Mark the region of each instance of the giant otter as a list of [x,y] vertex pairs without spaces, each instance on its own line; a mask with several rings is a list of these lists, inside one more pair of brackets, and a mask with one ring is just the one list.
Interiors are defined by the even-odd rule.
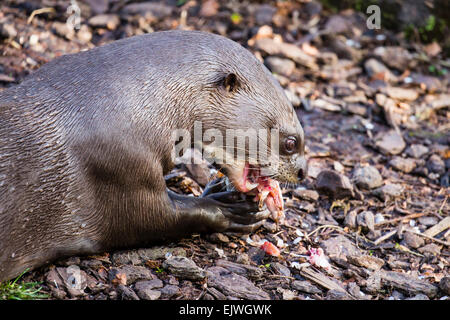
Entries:
[[225,129],[254,127],[279,129],[280,149],[275,177],[278,181],[297,182],[305,173],[303,130],[292,107],[282,89],[266,68],[248,51],[238,44],[221,36],[201,32],[165,31],[121,40],[87,51],[61,57],[49,62],[18,85],[0,92],[0,281],[12,278],[28,268],[35,268],[57,258],[72,255],[91,254],[117,248],[134,247],[166,239],[175,239],[194,232],[234,231],[251,233],[267,216],[252,200],[238,196],[239,191],[248,191],[235,182],[242,178],[244,163],[222,167],[235,186],[238,191],[210,192],[201,197],[187,197],[167,190],[164,177],[173,167],[171,134],[175,128],[192,129],[194,121],[201,121],[204,130],[211,128]]

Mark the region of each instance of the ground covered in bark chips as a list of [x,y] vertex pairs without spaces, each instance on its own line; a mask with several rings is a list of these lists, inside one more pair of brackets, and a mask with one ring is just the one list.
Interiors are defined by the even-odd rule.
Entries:
[[[69,0],[5,0],[0,4],[0,90],[14,85],[39,66],[61,55],[95,47],[117,39],[150,32],[178,28],[214,32],[231,38],[251,50],[273,73],[280,82],[294,106],[305,129],[307,150],[310,166],[306,181],[299,187],[283,186],[286,222],[278,226],[270,219],[257,232],[247,235],[216,234],[198,235],[164,246],[106,253],[96,256],[70,258],[25,274],[20,281],[41,281],[42,291],[51,299],[346,299],[450,299],[449,257],[450,227],[449,205],[450,139],[448,26],[443,26],[448,38],[423,39],[422,35],[437,26],[441,19],[420,18],[427,23],[423,28],[410,22],[409,29],[393,30],[385,28],[382,17],[380,30],[369,30],[366,25],[365,8],[358,10],[336,8],[316,1],[176,1],[78,0],[81,11],[80,29],[75,31],[67,27]],[[167,178],[167,185],[178,192],[200,194],[211,173],[210,167],[205,165],[177,167]],[[406,38],[408,30],[417,36]],[[431,8],[417,10],[422,14]],[[435,6],[442,2],[430,1]]]

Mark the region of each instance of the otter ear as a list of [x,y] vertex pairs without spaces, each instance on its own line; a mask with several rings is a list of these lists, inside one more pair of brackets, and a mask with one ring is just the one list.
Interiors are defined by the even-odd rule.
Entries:
[[234,92],[238,87],[239,86],[239,82],[235,73],[230,73],[226,75],[223,80],[223,86],[227,92]]

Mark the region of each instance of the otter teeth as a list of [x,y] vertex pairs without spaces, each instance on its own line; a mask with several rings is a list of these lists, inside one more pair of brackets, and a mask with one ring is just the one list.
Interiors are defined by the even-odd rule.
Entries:
[[259,184],[257,183],[251,183],[251,182],[247,180],[246,182],[246,186],[247,190],[252,190],[256,188],[256,186],[257,188]]

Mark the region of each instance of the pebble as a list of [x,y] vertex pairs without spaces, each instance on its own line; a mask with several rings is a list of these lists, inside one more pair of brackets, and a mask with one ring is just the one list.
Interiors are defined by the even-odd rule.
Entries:
[[130,285],[138,280],[150,280],[154,277],[149,269],[146,268],[141,266],[127,265],[125,265],[119,268],[113,268],[109,270],[108,277],[110,281],[114,280],[115,279],[117,274],[125,274],[126,278],[126,285]]
[[316,181],[316,190],[321,193],[325,194],[333,198],[338,199],[349,197],[354,197],[355,194],[353,186],[348,177],[337,172],[332,170],[323,170],[318,174]]
[[173,275],[182,279],[186,279],[195,281],[199,280],[203,280],[206,276],[205,270],[197,266],[194,261],[186,257],[178,256],[171,256],[163,262],[162,267],[167,270]]
[[372,194],[384,201],[388,200],[392,198],[396,198],[400,196],[401,195],[403,191],[403,187],[401,185],[395,184],[387,184],[383,186],[372,191]]
[[379,187],[383,184],[383,179],[377,168],[370,166],[364,166],[362,167],[357,167],[353,174],[353,179],[356,185],[361,188],[366,189],[373,189]]
[[387,81],[391,81],[396,79],[395,75],[381,62],[376,59],[372,58],[370,59],[369,59],[364,63],[364,67],[369,77],[373,78],[380,79]]
[[442,278],[439,283],[439,287],[446,295],[450,295],[450,277],[448,276]]
[[273,6],[268,4],[265,4],[258,6],[254,14],[255,20],[257,25],[269,25],[272,23],[272,19],[277,10],[278,9]]
[[169,284],[169,285],[164,286],[160,291],[161,295],[161,298],[168,299],[179,294],[180,290],[180,289],[178,286]]
[[426,164],[427,168],[432,172],[436,173],[440,175],[446,172],[445,162],[438,156],[439,155],[433,154],[428,160]]
[[355,256],[361,254],[361,251],[346,237],[342,235],[337,235],[339,236],[332,237],[322,242],[320,245],[323,249],[326,255],[330,257],[334,257],[345,260],[348,255]]
[[374,220],[374,216],[372,212],[370,211],[363,211],[357,215],[357,222],[358,226],[361,226],[366,233],[370,231],[374,231],[374,227],[375,223]]
[[355,265],[376,271],[376,270],[380,270],[381,268],[384,264],[384,260],[376,257],[375,256],[365,255],[359,255],[353,256],[349,255],[348,257],[347,255],[347,261]]
[[424,245],[425,242],[423,237],[421,237],[413,233],[409,232],[405,232],[403,236],[405,243],[411,248],[416,249]]
[[412,172],[415,168],[416,167],[416,163],[413,159],[407,158],[403,158],[398,156],[394,156],[389,162],[389,165],[396,169],[396,170],[408,173]]
[[4,38],[13,38],[17,36],[17,31],[15,28],[13,23],[3,23],[1,24],[0,25],[0,36]]
[[322,292],[320,289],[313,285],[308,281],[306,280],[302,281],[298,280],[296,280],[292,282],[292,288],[295,290],[312,294],[321,294]]
[[357,215],[357,211],[355,210],[353,210],[346,214],[344,221],[344,225],[352,229],[355,229],[357,226],[356,221]]
[[406,49],[402,47],[398,46],[381,46],[383,47],[378,47],[374,49],[373,53],[382,59],[382,61],[390,67],[395,68],[402,71],[408,68],[413,58],[412,54]]
[[161,295],[161,291],[157,290],[153,290],[156,288],[162,288],[163,286],[163,282],[159,279],[153,279],[155,280],[146,281],[142,281],[136,282],[135,286],[134,287],[136,292],[140,299],[147,300],[158,300]]
[[122,284],[121,284],[117,286],[117,291],[118,297],[123,300],[140,300],[139,298],[134,291],[130,288]]
[[427,226],[432,226],[438,223],[439,222],[437,218],[433,216],[428,217],[426,216],[422,217],[421,217],[418,219],[419,223],[423,225],[429,227]]
[[265,292],[256,286],[246,278],[242,276],[229,271],[224,268],[216,266],[207,268],[207,272],[208,276],[207,279],[207,283],[208,287],[213,287],[226,296],[252,300],[267,300],[271,297]]
[[412,101],[416,100],[418,97],[418,91],[414,89],[408,89],[397,87],[386,87],[386,92],[391,98],[399,100]]
[[270,56],[265,59],[265,63],[268,68],[274,73],[280,74],[288,77],[292,74],[295,69],[295,62],[289,59],[280,58],[275,56]]
[[423,254],[428,253],[434,255],[440,255],[442,247],[434,243],[431,243],[419,248],[418,247],[418,251]]
[[95,28],[106,28],[110,30],[114,30],[119,26],[120,22],[119,16],[114,14],[101,14],[91,17],[88,21],[89,25]]
[[319,195],[317,191],[313,190],[300,189],[296,189],[292,191],[294,195],[295,196],[303,200],[310,201],[316,201],[319,199]]
[[391,131],[380,133],[375,139],[375,145],[382,153],[387,154],[396,155],[402,152],[406,146],[406,144],[401,135],[394,130],[389,130]]

